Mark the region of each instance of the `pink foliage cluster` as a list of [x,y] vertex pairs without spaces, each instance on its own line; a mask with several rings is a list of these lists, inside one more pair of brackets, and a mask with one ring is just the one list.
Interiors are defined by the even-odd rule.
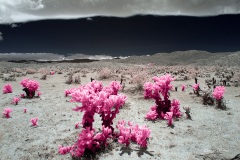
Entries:
[[10,84],[6,84],[6,86],[5,84],[2,90],[2,91],[4,94],[11,93],[13,92],[12,87],[12,85]]
[[174,117],[178,118],[181,117],[182,114],[180,110],[180,105],[179,101],[174,99],[172,102],[169,100],[169,90],[172,90],[173,86],[172,87],[171,82],[175,79],[173,78],[172,78],[170,74],[168,74],[161,77],[153,77],[154,83],[147,82],[144,86],[144,96],[146,99],[149,98],[154,99],[156,104],[152,106],[150,111],[149,111],[145,117],[146,119],[151,120],[155,120],[158,118],[162,119],[166,119],[170,122],[167,123],[170,125],[172,125],[172,118]]
[[34,118],[33,118],[30,120],[32,124],[32,126],[38,126],[37,121],[38,123],[38,117]]
[[20,100],[20,98],[18,97],[14,97],[12,101],[12,104],[18,105],[18,103]]
[[213,97],[217,100],[221,100],[223,97],[225,91],[225,87],[223,86],[217,86],[214,90],[213,94],[212,92]]
[[122,121],[119,121],[117,127],[119,130],[120,131],[118,136],[119,136],[118,142],[127,146],[130,144],[130,141],[136,142],[138,144],[142,147],[147,147],[147,140],[150,136],[151,131],[150,130],[150,129],[145,126],[140,126],[136,124],[135,126],[130,122],[128,122],[128,127],[124,126],[126,125],[126,122],[124,120],[120,120]]
[[28,97],[31,98],[34,96],[36,91],[38,91],[39,87],[39,83],[37,81],[28,79],[29,78],[27,78],[23,79],[20,83],[24,88],[24,89]]
[[182,84],[182,91],[185,91],[186,87],[186,85]]
[[[94,152],[102,147],[107,146],[107,139],[112,137],[114,130],[112,126],[113,120],[119,112],[120,107],[124,105],[126,100],[126,96],[117,93],[121,89],[121,85],[116,81],[112,81],[109,86],[103,87],[102,82],[93,81],[88,84],[67,90],[65,90],[65,96],[71,95],[71,102],[80,102],[82,106],[77,106],[72,110],[84,112],[83,117],[81,123],[78,122],[75,124],[75,128],[78,128],[80,124],[82,124],[84,129],[82,131],[79,135],[76,143],[72,146],[62,147],[61,145],[59,148],[59,153],[62,154],[71,153],[73,157],[79,157],[83,155],[87,151]],[[102,119],[102,132],[96,133],[95,135],[95,129],[93,128],[94,116],[96,113],[100,115]]]
[[79,157],[83,155],[85,151],[96,152],[96,150],[100,149],[101,146],[106,146],[107,144],[107,139],[110,138],[111,138],[111,134],[112,132],[110,128],[103,126],[102,127],[102,133],[99,133],[95,134],[95,129],[90,129],[90,127],[87,127],[85,130],[84,128],[80,134],[79,134],[77,142],[72,146],[67,146],[65,147],[59,146],[59,153],[62,154],[71,153],[73,157]]
[[191,87],[195,90],[193,91],[199,91],[199,84],[196,84]]
[[[73,102],[81,102],[82,106],[78,106],[72,110],[77,111],[85,112],[84,113],[82,121],[82,124],[84,128],[88,127],[92,128],[92,124],[94,121],[94,117],[95,113],[99,113],[102,118],[102,125],[109,127],[113,130],[112,123],[113,119],[115,118],[117,113],[119,113],[119,111],[120,107],[124,105],[126,100],[126,96],[121,94],[118,94],[118,92],[121,88],[121,86],[118,82],[112,81],[109,86],[103,87],[101,82],[93,81],[83,86],[73,89],[67,91],[67,94],[70,94],[72,103]],[[66,95],[66,90],[65,93]]]
[[3,114],[5,118],[10,118],[10,114],[12,111],[12,109],[10,108],[5,108],[3,112],[1,113]]
[[56,73],[54,71],[50,71],[50,75],[54,75]]

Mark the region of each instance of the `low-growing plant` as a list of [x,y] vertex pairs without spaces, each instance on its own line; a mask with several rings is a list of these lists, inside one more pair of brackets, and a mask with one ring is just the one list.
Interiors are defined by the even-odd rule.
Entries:
[[32,124],[32,126],[38,126],[37,122],[38,124],[38,117],[34,118],[33,117],[30,121]]
[[99,78],[102,79],[106,79],[110,77],[112,72],[111,69],[107,68],[103,68],[99,73]]
[[201,95],[199,93],[200,90],[199,83],[195,84],[192,86],[192,87],[194,91],[194,92],[197,96]]
[[145,99],[154,99],[156,104],[151,107],[151,111],[149,111],[145,117],[146,119],[151,120],[156,120],[157,118],[164,119],[168,119],[168,125],[172,127],[172,118],[179,118],[183,115],[182,114],[180,110],[180,102],[177,100],[173,99],[172,102],[169,99],[169,90],[172,90],[173,86],[172,87],[171,82],[175,79],[169,74],[167,74],[161,77],[153,77],[154,83],[149,82],[145,83],[144,88],[144,95]]
[[185,91],[186,87],[186,85],[182,84],[182,91]]
[[129,127],[124,126],[126,125],[126,122],[123,120],[119,121],[117,127],[119,130],[120,131],[118,135],[118,142],[127,146],[129,146],[130,142],[131,141],[135,142],[142,147],[147,147],[147,140],[148,140],[150,136],[151,130],[145,126],[140,126],[136,124],[134,127],[131,122],[127,122]]
[[189,107],[184,107],[182,108],[186,111],[185,112],[187,119],[193,120],[192,119],[190,113],[191,108]]
[[3,114],[5,118],[10,118],[11,117],[10,114],[12,111],[12,109],[10,108],[5,108],[3,112],[1,113]]
[[11,93],[13,92],[12,87],[12,85],[10,84],[6,84],[6,86],[5,84],[2,90],[2,91],[4,94]]
[[[117,93],[121,89],[121,85],[117,81],[112,81],[108,86],[104,87],[101,82],[93,81],[85,85],[70,89],[65,91],[65,96],[71,95],[71,102],[80,102],[82,106],[77,106],[72,110],[77,111],[84,112],[83,117],[81,123],[77,122],[74,128],[78,128],[80,123],[84,128],[79,135],[76,143],[71,146],[59,146],[59,153],[62,154],[70,153],[74,157],[80,157],[84,154],[89,153],[94,153],[101,148],[105,148],[108,144],[108,139],[118,136],[120,144],[124,138],[123,132],[124,128],[121,127],[120,124],[116,127],[120,130],[120,133],[114,133],[113,123],[113,119],[115,118],[117,113],[119,113],[119,109],[123,106],[126,100],[126,96]],[[140,127],[137,125],[131,128],[132,131],[130,135],[131,136],[131,140],[137,142],[140,146],[144,147],[148,146],[146,140],[150,134],[150,130],[144,126]],[[99,114],[101,118],[102,122],[102,129],[100,132],[96,133],[93,127],[94,117],[95,114]],[[132,125],[131,123],[128,124]]]
[[35,96],[35,92],[38,91],[39,87],[39,83],[37,81],[33,80],[31,80],[26,78],[24,79],[19,83],[25,88],[22,90],[26,92],[26,96],[29,98],[33,98]]
[[217,107],[222,109],[226,109],[226,107],[223,102],[223,98],[225,98],[223,96],[225,92],[225,87],[223,86],[218,86],[214,89],[214,93],[213,91],[212,96],[216,99]]
[[12,104],[17,105],[18,105],[18,103],[20,100],[20,98],[18,97],[14,97],[12,101]]

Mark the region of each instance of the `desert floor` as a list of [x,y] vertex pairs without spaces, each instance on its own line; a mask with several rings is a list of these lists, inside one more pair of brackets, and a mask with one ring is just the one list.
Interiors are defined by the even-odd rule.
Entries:
[[[151,129],[151,136],[147,149],[140,149],[136,144],[131,143],[129,148],[127,148],[117,142],[111,142],[109,148],[104,151],[97,153],[93,159],[109,159],[113,160],[126,159],[161,159],[170,160],[221,159],[230,159],[240,154],[240,97],[237,96],[240,94],[240,88],[233,86],[234,82],[228,82],[232,85],[226,88],[225,98],[227,109],[225,110],[218,109],[216,106],[203,105],[202,98],[195,95],[191,86],[195,83],[193,77],[198,72],[198,81],[202,89],[208,88],[204,80],[214,77],[219,81],[220,79],[214,73],[221,72],[234,71],[235,75],[240,74],[237,67],[228,68],[224,66],[220,67],[192,66],[168,66],[135,65],[119,63],[103,62],[98,62],[79,64],[56,63],[48,64],[21,64],[5,62],[0,62],[2,78],[9,77],[12,73],[15,77],[16,81],[8,81],[0,80],[0,86],[10,83],[13,87],[13,93],[5,94],[1,93],[0,110],[1,111],[8,107],[12,109],[11,118],[0,117],[0,160],[17,160],[50,159],[61,160],[72,159],[71,154],[63,155],[58,154],[58,146],[61,145],[65,146],[73,144],[82,128],[75,129],[75,123],[81,121],[83,113],[71,111],[78,104],[69,102],[70,97],[64,97],[64,91],[70,88],[79,86],[80,84],[67,84],[65,83],[68,78],[68,73],[75,73],[80,75],[81,85],[88,83],[91,77],[102,82],[106,85],[113,80],[120,81],[122,74],[124,77],[125,89],[120,92],[127,96],[127,101],[114,121],[114,129],[119,119],[133,122],[134,124],[145,125]],[[185,114],[179,119],[174,121],[174,128],[168,127],[166,120],[159,120],[154,122],[145,120],[145,115],[154,104],[154,100],[145,100],[143,96],[143,91],[136,88],[136,83],[129,83],[132,81],[131,72],[134,76],[143,72],[149,76],[149,82],[153,75],[162,75],[167,72],[173,72],[179,69],[184,68],[192,73],[183,73],[188,76],[188,80],[179,79],[172,83],[174,87],[178,87],[178,91],[171,91],[170,95],[170,99],[178,99],[181,104],[181,111],[184,113],[183,107],[190,107],[192,120],[187,119]],[[11,104],[13,98],[18,96],[23,93],[20,81],[24,78],[28,78],[36,80],[40,83],[40,90],[42,94],[40,98],[26,99],[21,99],[18,105]],[[110,78],[99,80],[100,71],[104,66],[112,70]],[[47,75],[46,80],[41,80],[42,72],[51,70],[56,71],[54,75]],[[96,115],[94,125],[97,130],[101,128],[100,116]],[[32,127],[30,119],[38,116],[39,120],[38,127]],[[181,87],[182,84],[188,85],[186,91],[182,92]],[[32,74],[25,74],[29,70],[37,71]],[[28,108],[27,113],[23,113],[23,108]],[[18,74],[14,68],[19,68]],[[211,77],[206,77],[207,72]],[[180,77],[177,73],[174,77]],[[61,70],[62,74],[58,74]]]

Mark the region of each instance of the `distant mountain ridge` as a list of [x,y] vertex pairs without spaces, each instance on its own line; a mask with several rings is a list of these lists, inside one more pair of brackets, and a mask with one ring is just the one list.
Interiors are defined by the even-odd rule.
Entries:
[[190,64],[201,65],[205,65],[209,66],[216,65],[223,65],[240,66],[240,52],[231,52],[211,53],[206,51],[190,50],[188,51],[178,51],[170,53],[157,53],[153,55],[149,56],[133,56],[126,59],[118,60],[117,61],[122,63],[143,64],[153,63],[159,65],[186,65]]

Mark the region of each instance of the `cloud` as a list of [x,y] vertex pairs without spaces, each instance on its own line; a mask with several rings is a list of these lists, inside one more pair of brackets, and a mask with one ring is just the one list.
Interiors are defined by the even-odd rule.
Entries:
[[10,23],[23,22],[35,20],[50,19],[65,19],[84,18],[96,16],[108,16],[125,17],[134,15],[138,14],[149,15],[177,15],[200,16],[209,16],[225,14],[240,14],[240,0],[188,0],[186,3],[186,0],[0,0],[0,23],[3,24]]
[[0,41],[4,40],[3,39],[1,31],[0,34]]

